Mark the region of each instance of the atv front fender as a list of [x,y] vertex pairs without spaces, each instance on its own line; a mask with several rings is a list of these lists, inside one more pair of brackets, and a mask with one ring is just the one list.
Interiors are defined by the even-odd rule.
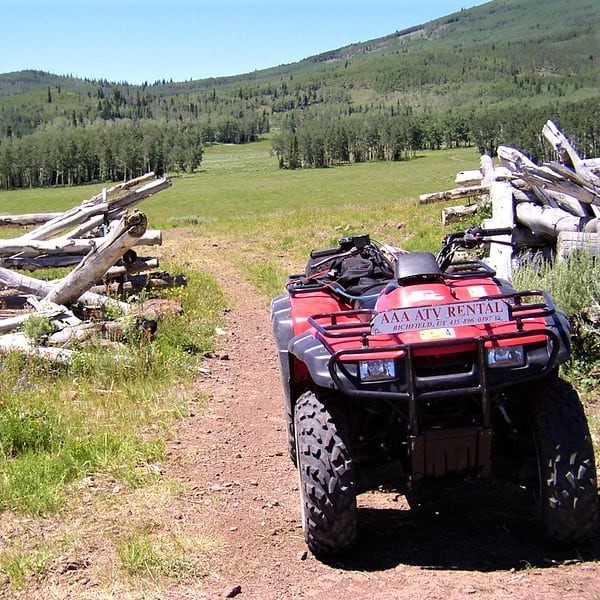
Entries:
[[305,365],[312,381],[316,386],[324,388],[333,388],[334,386],[329,369],[329,365],[331,354],[323,344],[309,331],[291,339],[288,348],[290,353],[299,361]]

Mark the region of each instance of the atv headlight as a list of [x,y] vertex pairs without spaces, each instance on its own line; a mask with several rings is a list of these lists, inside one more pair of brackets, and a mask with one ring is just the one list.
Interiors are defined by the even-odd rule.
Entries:
[[491,368],[503,368],[524,366],[525,362],[525,354],[523,346],[510,346],[506,347],[497,347],[489,349],[487,353],[488,361],[488,366]]
[[359,374],[361,381],[368,382],[372,382],[392,379],[396,379],[396,371],[394,359],[376,359],[378,360],[359,361]]

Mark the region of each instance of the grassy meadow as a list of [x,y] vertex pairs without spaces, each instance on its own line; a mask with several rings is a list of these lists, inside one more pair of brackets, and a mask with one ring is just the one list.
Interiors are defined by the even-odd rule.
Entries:
[[[369,232],[373,238],[413,250],[436,250],[443,236],[440,205],[420,206],[417,201],[420,194],[452,188],[457,171],[479,167],[479,155],[473,147],[417,154],[411,161],[367,163],[329,169],[281,170],[270,150],[270,139],[256,143],[245,145],[219,145],[206,147],[201,168],[197,173],[172,178],[173,186],[143,203],[140,208],[148,215],[149,227],[165,229],[182,226],[192,226],[199,237],[224,236],[239,241],[239,263],[246,268],[251,279],[269,296],[280,290],[286,273],[301,268],[309,250],[334,244],[339,238],[352,233]],[[0,192],[0,211],[8,213],[50,212],[64,210],[98,193],[102,187],[93,185],[73,188],[39,189]]]

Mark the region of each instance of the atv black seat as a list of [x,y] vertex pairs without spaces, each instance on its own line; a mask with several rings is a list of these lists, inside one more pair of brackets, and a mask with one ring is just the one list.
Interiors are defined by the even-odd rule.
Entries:
[[405,254],[401,254],[397,256],[395,277],[399,284],[407,284],[413,282],[430,280],[435,279],[441,279],[442,273],[435,257],[432,253],[426,252],[413,252]]

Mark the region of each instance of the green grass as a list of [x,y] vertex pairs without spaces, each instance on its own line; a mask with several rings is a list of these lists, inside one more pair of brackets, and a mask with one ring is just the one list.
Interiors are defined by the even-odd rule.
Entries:
[[516,287],[524,289],[528,288],[545,290],[551,295],[558,309],[562,311],[568,316],[573,330],[571,359],[563,368],[564,375],[573,382],[584,397],[595,398],[597,394],[597,382],[600,371],[600,334],[598,302],[600,295],[600,265],[595,258],[584,252],[572,254],[567,260],[561,262],[526,265],[515,271],[513,281]]
[[[374,238],[411,250],[437,250],[444,233],[440,224],[441,204],[423,206],[418,203],[419,194],[453,188],[457,171],[478,168],[479,155],[473,147],[421,153],[414,159],[407,161],[356,164],[327,169],[313,169],[292,171],[279,169],[268,138],[254,144],[209,146],[205,149],[203,163],[198,173],[172,178],[172,187],[145,201],[140,208],[147,214],[151,228],[193,226],[199,237],[225,236],[234,238],[245,246],[238,263],[244,267],[250,279],[270,295],[282,287],[286,273],[303,268],[303,262],[311,249],[331,245],[346,234],[369,232]],[[99,186],[0,192],[0,200],[8,213],[14,213],[62,210],[98,193]],[[269,263],[265,270],[256,266],[257,261]]]
[[214,146],[206,149],[201,172],[194,175],[174,179],[172,188],[152,199],[145,206],[150,219],[164,227],[193,222],[199,237],[226,235],[244,243],[239,264],[245,268],[251,280],[270,295],[282,285],[286,272],[303,268],[303,262],[311,249],[331,245],[346,234],[369,232],[374,238],[412,250],[438,250],[443,234],[440,219],[441,207],[437,204],[425,206],[418,204],[420,194],[454,187],[454,177],[459,170],[478,168],[478,155],[472,147],[423,154],[411,161],[368,163],[334,168],[291,171],[279,169],[269,150],[269,142],[265,141],[247,146]]
[[164,577],[175,579],[187,577],[203,577],[208,574],[202,561],[220,546],[210,539],[192,538],[174,530],[166,535],[154,535],[149,531],[138,531],[131,534],[117,544],[116,550],[120,566],[130,577],[141,578],[145,580],[157,581]]
[[166,318],[159,323],[159,334],[154,342],[132,335],[122,352],[110,351],[100,345],[77,352],[71,365],[57,366],[14,354],[4,357],[0,371],[0,395],[3,405],[0,409],[0,508],[31,514],[44,514],[60,510],[66,499],[65,492],[70,482],[95,473],[109,474],[129,486],[143,485],[150,475],[145,466],[164,458],[164,439],[170,425],[187,410],[186,393],[179,387],[193,378],[194,367],[212,347],[212,332],[219,321],[224,302],[216,282],[202,273],[189,273],[190,285],[171,294],[179,296],[186,310],[183,316]]

